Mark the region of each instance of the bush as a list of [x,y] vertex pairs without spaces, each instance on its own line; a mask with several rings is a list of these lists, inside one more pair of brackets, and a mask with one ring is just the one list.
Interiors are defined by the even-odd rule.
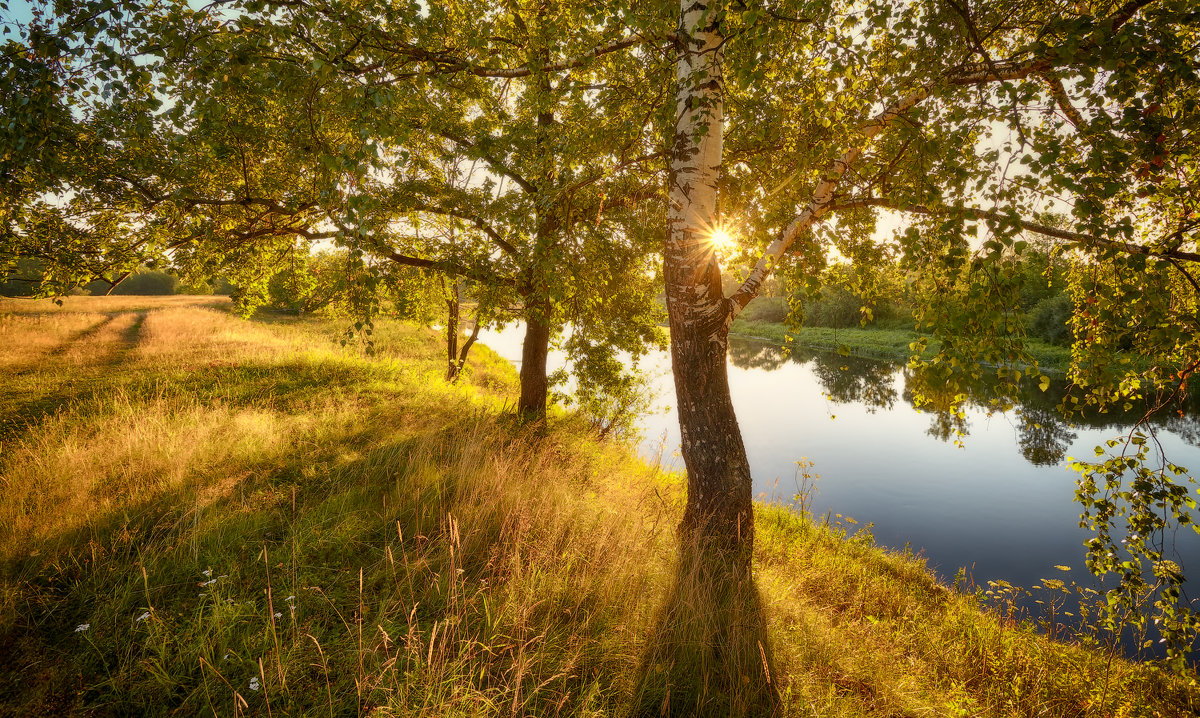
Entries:
[[804,325],[814,327],[841,328],[860,327],[862,318],[862,301],[850,292],[838,287],[826,286],[816,298],[804,298]]
[[33,295],[45,271],[45,265],[41,260],[29,258],[21,258],[7,275],[0,275],[0,296],[11,297],[25,297]]
[[778,297],[770,297],[760,296],[751,301],[744,309],[740,317],[746,321],[778,323],[783,323],[790,310],[786,299]]
[[[174,294],[178,282],[178,278],[163,271],[142,269],[122,281],[111,293],[117,295],[169,295]],[[107,291],[107,283],[100,292],[92,290],[94,294],[101,294]]]
[[1052,344],[1062,346],[1069,345],[1073,338],[1069,322],[1073,312],[1072,304],[1066,293],[1061,293],[1042,299],[1035,304],[1030,312],[1028,327],[1028,334]]

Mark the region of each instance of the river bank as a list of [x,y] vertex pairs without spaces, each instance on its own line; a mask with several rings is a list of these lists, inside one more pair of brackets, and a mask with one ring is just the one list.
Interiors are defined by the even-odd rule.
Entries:
[[[739,336],[772,342],[778,346],[796,346],[814,350],[833,351],[860,357],[905,362],[913,355],[910,345],[919,338],[918,332],[908,329],[884,328],[845,328],[803,327],[798,332],[779,322],[753,321],[738,318],[733,322],[731,333]],[[1059,347],[1037,339],[1028,339],[1026,346],[1043,371],[1056,374],[1065,374],[1071,359],[1069,347]],[[930,343],[923,356],[931,356],[937,349],[937,343]]]
[[[287,319],[244,323],[215,308],[146,305],[123,313],[94,298],[68,298],[65,307],[18,314],[0,304],[4,413],[21,418],[3,438],[4,491],[0,496],[0,652],[0,715],[144,714],[623,715],[641,656],[656,639],[658,614],[672,581],[683,489],[679,475],[639,461],[622,445],[598,441],[581,421],[556,412],[543,427],[518,427],[505,411],[517,388],[513,368],[482,346],[474,350],[462,385],[442,382],[439,337],[429,330],[388,322],[377,325],[375,359],[335,346],[336,323]],[[785,715],[1056,715],[1190,715],[1200,706],[1196,683],[1080,645],[1084,635],[1053,642],[1035,631],[1039,618],[1014,614],[1006,591],[956,591],[938,582],[918,556],[876,548],[867,529],[839,517],[813,522],[786,506],[757,506],[755,569]],[[1041,590],[1052,603],[1064,587],[1048,582]]]

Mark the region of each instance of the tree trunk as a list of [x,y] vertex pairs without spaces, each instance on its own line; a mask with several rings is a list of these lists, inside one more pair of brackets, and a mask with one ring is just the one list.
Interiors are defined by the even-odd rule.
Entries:
[[539,419],[545,416],[548,398],[547,360],[551,330],[551,322],[549,302],[542,300],[528,303],[525,311],[526,332],[523,344],[520,374],[521,392],[517,413],[526,419]]
[[[545,285],[549,278],[541,278],[538,273],[548,271],[548,259],[558,226],[553,209],[541,206],[543,197],[539,196],[536,220],[536,238],[528,267],[524,295],[526,334],[524,339],[520,374],[521,394],[517,412],[524,420],[544,419],[548,402],[547,358],[552,327],[551,304],[546,295]],[[540,175],[539,187],[543,191],[552,185],[554,175],[550,162],[551,154],[544,149],[554,125],[554,114],[543,108],[538,112],[536,145],[547,163]],[[549,77],[541,73],[536,79],[540,100],[547,101],[552,91]],[[537,54],[539,63],[549,63],[548,47],[541,47]],[[539,20],[546,13],[546,6],[539,8]]]
[[669,179],[670,203],[664,264],[672,357],[688,491],[682,532],[707,548],[730,550],[740,558],[734,562],[749,571],[753,540],[751,476],[748,461],[730,397],[726,367],[728,330],[732,317],[732,302],[723,296],[720,271],[711,238],[716,222],[717,181],[722,159],[723,86],[718,5],[701,0],[681,0],[681,44],[678,67],[677,117]]
[[722,159],[723,76],[720,61],[722,13],[719,0],[681,0],[681,13],[676,124],[669,177],[669,211],[664,263],[673,368],[688,492],[682,524],[676,578],[654,628],[636,678],[633,715],[758,716],[777,714],[780,700],[766,620],[752,574],[753,524],[751,478],[747,456],[731,401],[726,366],[729,328],[733,315],[733,301],[724,297],[711,234],[716,226],[717,181]]
[[[453,289],[447,293],[448,316],[446,330],[447,368],[446,379],[452,382],[456,380],[461,366],[458,362],[458,351],[457,347],[459,335],[460,301],[459,281],[456,277],[453,281]],[[446,283],[443,278],[443,288]]]

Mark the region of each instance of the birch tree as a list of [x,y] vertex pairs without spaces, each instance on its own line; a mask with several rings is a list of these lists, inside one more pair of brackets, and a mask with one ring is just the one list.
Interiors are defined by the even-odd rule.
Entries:
[[[1196,13],[1187,3],[1147,0],[1066,5],[956,2],[776,3],[754,8],[684,0],[681,4],[677,103],[670,178],[671,205],[664,261],[688,500],[683,529],[700,543],[732,552],[740,571],[748,572],[753,545],[750,473],[729,395],[725,364],[729,326],[775,271],[810,274],[825,264],[831,245],[847,256],[870,262],[880,207],[911,217],[892,240],[927,284],[932,302],[918,318],[923,329],[944,341],[931,366],[949,383],[962,366],[975,374],[994,364],[1009,382],[1037,369],[1008,310],[1012,287],[1002,272],[1003,257],[1025,251],[1024,233],[1042,234],[1083,257],[1075,331],[1084,330],[1071,374],[1086,391],[1072,401],[1097,405],[1144,396],[1151,385],[1163,402],[1185,390],[1200,353],[1194,331],[1196,212]],[[1193,500],[1181,467],[1148,465],[1150,438],[1136,433],[1114,443],[1119,453],[1098,464],[1079,462],[1083,522],[1097,531],[1089,549],[1089,567],[1121,578],[1108,601],[1130,611],[1141,601],[1152,601],[1174,661],[1182,661],[1197,622],[1179,599],[1181,576],[1158,542],[1174,520],[1187,525]],[[752,268],[732,293],[724,295],[714,236],[735,225]],[[1153,369],[1133,370],[1111,362],[1116,342],[1136,339]],[[965,277],[971,289],[953,305],[937,298],[950,277]],[[1045,210],[1059,213],[1066,223],[1038,221]]]

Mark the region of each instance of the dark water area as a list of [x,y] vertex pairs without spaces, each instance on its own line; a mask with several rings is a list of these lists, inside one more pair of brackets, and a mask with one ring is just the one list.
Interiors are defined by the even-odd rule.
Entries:
[[[1035,383],[1024,384],[1007,410],[988,403],[994,394],[986,383],[955,389],[968,397],[960,414],[917,407],[918,395],[946,404],[948,391],[898,363],[798,350],[787,354],[769,343],[733,337],[730,346],[729,377],[733,399],[750,460],[756,494],[787,502],[807,487],[809,511],[817,518],[853,517],[852,531],[868,525],[878,545],[917,551],[947,584],[964,571],[966,584],[987,587],[992,580],[1030,588],[1049,578],[1098,587],[1084,565],[1084,543],[1092,533],[1079,527],[1080,507],[1075,498],[1077,473],[1067,468],[1070,457],[1093,460],[1096,447],[1127,432],[1144,411],[1063,416],[1057,408],[1067,390],[1064,382],[1056,379],[1044,393]],[[660,353],[643,360],[663,410],[643,418],[642,457],[682,470],[669,357]],[[1200,471],[1200,408],[1194,412],[1164,413],[1151,423],[1163,455],[1173,463]],[[1200,571],[1200,538],[1185,526],[1163,552],[1186,570]],[[485,332],[480,339],[503,356],[519,363],[521,332],[512,328],[502,332]],[[1037,612],[1041,594],[1021,602],[1028,611]],[[819,477],[806,483],[797,462]],[[551,368],[563,365],[563,356],[554,354]]]

